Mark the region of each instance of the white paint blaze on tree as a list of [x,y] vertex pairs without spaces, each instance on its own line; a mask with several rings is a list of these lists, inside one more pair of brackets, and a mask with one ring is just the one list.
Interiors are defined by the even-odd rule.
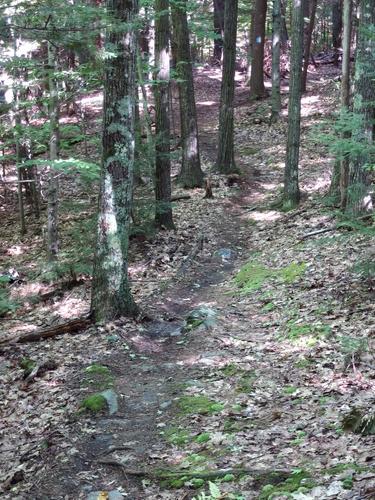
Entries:
[[138,0],[107,0],[107,9],[112,15],[112,21],[106,39],[107,57],[105,67],[104,94],[104,117],[102,141],[103,150],[100,194],[99,199],[98,234],[94,270],[94,275],[91,307],[95,320],[104,321],[127,315],[133,315],[138,311],[131,294],[128,277],[128,245],[133,183],[135,136],[135,109],[136,87],[135,79],[136,67],[136,40],[134,23],[138,8]]

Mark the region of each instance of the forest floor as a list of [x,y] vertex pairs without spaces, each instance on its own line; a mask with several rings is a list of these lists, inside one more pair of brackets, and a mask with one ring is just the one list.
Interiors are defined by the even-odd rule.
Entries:
[[[375,367],[374,284],[363,272],[374,244],[364,228],[355,229],[323,201],[329,185],[331,166],[326,149],[318,143],[316,125],[331,116],[337,107],[336,70],[326,68],[314,76],[303,99],[301,154],[301,184],[304,199],[298,209],[284,214],[277,206],[283,174],[287,125],[286,107],[280,122],[269,127],[269,101],[248,103],[248,90],[238,77],[235,116],[236,159],[242,173],[239,178],[227,178],[211,173],[215,198],[203,200],[204,190],[189,191],[192,198],[175,203],[176,232],[161,232],[149,239],[140,234],[132,240],[130,269],[135,297],[148,318],[139,321],[119,320],[105,326],[92,326],[78,333],[25,344],[8,342],[14,337],[37,328],[81,316],[88,311],[90,283],[87,277],[79,287],[71,288],[36,304],[30,300],[2,321],[0,370],[1,386],[0,456],[4,499],[203,499],[370,499],[375,497],[375,473],[374,420],[365,418],[374,410]],[[23,281],[13,286],[17,297],[50,292],[53,288],[40,278],[29,279],[43,260],[41,234],[20,240],[14,233],[15,218],[7,213],[0,258],[2,267],[22,269]],[[201,69],[196,76],[197,98],[203,162],[208,173],[215,157],[220,76],[217,70]],[[63,225],[63,242],[69,247],[72,226],[79,231],[82,220],[95,210],[89,199],[83,211],[70,213]],[[95,413],[83,409],[84,398],[101,393],[92,403],[106,404]],[[328,229],[313,236],[308,233]]]

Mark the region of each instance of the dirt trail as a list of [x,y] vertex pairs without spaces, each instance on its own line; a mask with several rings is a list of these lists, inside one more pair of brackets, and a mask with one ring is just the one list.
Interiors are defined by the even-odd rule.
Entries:
[[[236,115],[237,158],[244,173],[240,186],[217,188],[215,199],[199,201],[206,213],[214,214],[215,222],[206,227],[202,223],[203,249],[178,281],[171,281],[166,290],[151,295],[144,309],[155,319],[147,323],[119,322],[97,330],[99,348],[95,352],[91,343],[87,353],[81,353],[66,389],[78,399],[88,391],[82,384],[80,369],[94,362],[110,368],[120,408],[110,416],[107,411],[93,417],[74,414],[61,430],[62,437],[37,457],[44,462],[44,471],[37,469],[26,490],[3,498],[72,499],[122,498],[186,500],[198,495],[194,487],[208,488],[198,473],[228,469],[247,469],[244,475],[229,474],[218,486],[224,498],[233,499],[282,498],[293,493],[297,499],[329,498],[360,500],[373,497],[375,482],[370,470],[374,460],[373,437],[342,432],[341,415],[353,404],[371,407],[374,387],[373,373],[366,358],[360,371],[343,371],[344,352],[340,350],[341,336],[355,336],[357,331],[372,333],[373,323],[368,314],[355,310],[354,297],[360,294],[362,307],[372,304],[371,290],[342,266],[355,244],[357,254],[367,247],[368,240],[355,237],[344,244],[336,238],[299,244],[300,237],[311,228],[330,223],[330,218],[316,202],[316,179],[328,177],[321,153],[304,145],[302,153],[302,180],[307,199],[299,210],[290,214],[280,213],[268,204],[274,198],[281,178],[286,126],[285,121],[271,129],[259,120],[264,111],[255,112],[259,105],[248,106],[239,99]],[[209,129],[216,117],[218,83],[213,79],[213,95],[206,91],[209,77],[203,73],[198,79],[197,101],[201,103],[198,116],[205,119],[201,143],[204,156],[213,161],[213,138]],[[189,312],[203,307],[214,315],[208,329],[203,325],[186,332],[179,330]],[[239,294],[232,278],[246,261],[252,262],[248,293]],[[306,96],[303,141],[312,116],[318,112],[319,103],[313,91]],[[180,484],[178,478],[165,484],[147,473],[160,470],[187,472],[188,476]],[[112,492],[110,496],[99,497],[99,491]],[[192,470],[196,471],[195,479],[188,474]]]

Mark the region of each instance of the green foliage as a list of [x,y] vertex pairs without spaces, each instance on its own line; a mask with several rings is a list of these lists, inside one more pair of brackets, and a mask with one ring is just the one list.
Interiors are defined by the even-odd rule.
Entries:
[[33,370],[36,367],[37,363],[33,360],[29,358],[25,357],[26,358],[22,358],[19,363],[20,366],[24,371],[25,376],[29,375]]
[[219,413],[224,409],[224,404],[215,402],[215,401],[205,396],[182,396],[178,402],[178,406],[182,413],[186,415],[191,414],[199,414],[203,415]]

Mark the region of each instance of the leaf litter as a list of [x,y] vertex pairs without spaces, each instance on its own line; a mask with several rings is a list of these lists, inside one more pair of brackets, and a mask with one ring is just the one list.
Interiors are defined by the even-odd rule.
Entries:
[[[157,324],[120,320],[105,326],[91,327],[78,335],[68,335],[39,343],[3,347],[0,367],[2,411],[0,426],[3,488],[2,498],[204,498],[233,498],[358,499],[374,497],[375,488],[373,432],[375,331],[372,281],[353,271],[372,243],[369,235],[341,230],[300,241],[304,234],[332,223],[332,215],[321,202],[330,175],[325,151],[308,141],[309,129],[319,113],[326,114],[336,105],[328,77],[317,100],[312,98],[318,87],[317,83],[304,99],[301,171],[302,189],[308,194],[300,209],[285,215],[272,206],[282,177],[286,124],[285,119],[273,127],[258,119],[254,125],[252,106],[241,104],[236,107],[236,142],[239,165],[244,172],[242,185],[228,186],[225,178],[213,174],[215,199],[203,201],[200,189],[191,193],[191,199],[175,204],[176,232],[161,232],[149,240],[132,242],[130,271],[136,298],[158,322],[157,334],[151,335]],[[88,282],[47,304],[28,308],[16,322],[4,320],[6,337],[21,329],[63,320],[65,311],[79,315],[88,310]],[[81,401],[95,392],[104,396],[108,405],[95,415],[80,411]],[[211,109],[212,116],[204,109],[203,143],[210,140],[218,109]],[[188,259],[199,234],[204,236],[204,245],[178,278],[175,273]],[[52,367],[27,381],[25,367],[43,366],[47,358],[53,361]],[[238,287],[238,278],[245,268],[257,277],[256,286]],[[178,335],[161,335],[162,326],[172,322],[188,326]],[[103,378],[87,379],[87,367],[102,366]],[[200,89],[199,100],[218,90],[215,82]],[[280,272],[289,268],[293,270],[281,279]],[[206,161],[210,166],[212,150],[208,149]],[[238,88],[239,102],[246,89]],[[203,70],[197,78],[208,81]]]

